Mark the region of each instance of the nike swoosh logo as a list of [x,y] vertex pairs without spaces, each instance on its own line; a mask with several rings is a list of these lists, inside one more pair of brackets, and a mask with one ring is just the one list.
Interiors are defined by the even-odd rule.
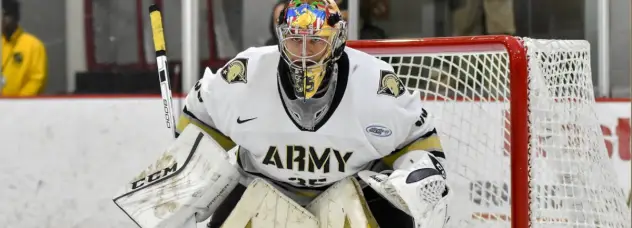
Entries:
[[241,120],[239,116],[237,119],[237,123],[240,124],[256,119],[258,118],[256,117],[247,119]]

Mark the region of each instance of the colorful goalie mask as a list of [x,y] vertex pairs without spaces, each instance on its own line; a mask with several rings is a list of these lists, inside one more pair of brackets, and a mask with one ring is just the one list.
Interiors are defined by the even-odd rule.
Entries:
[[338,59],[341,53],[340,48],[345,44],[346,30],[340,11],[333,0],[317,0],[313,1],[303,0],[292,0],[288,5],[284,15],[281,15],[280,22],[277,30],[280,48],[283,58],[287,63],[290,68],[293,87],[298,98],[309,99],[314,97],[324,80],[329,63]]

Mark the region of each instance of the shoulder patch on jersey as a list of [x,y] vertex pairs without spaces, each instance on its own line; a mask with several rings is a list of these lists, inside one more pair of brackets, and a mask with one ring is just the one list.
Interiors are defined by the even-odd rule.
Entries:
[[220,73],[221,77],[229,84],[238,83],[247,83],[247,67],[248,59],[244,58],[236,58],[230,62],[224,67]]
[[394,73],[390,71],[381,70],[380,74],[380,78],[379,87],[377,93],[381,95],[386,95],[396,97],[400,96],[406,92],[406,88],[400,78]]

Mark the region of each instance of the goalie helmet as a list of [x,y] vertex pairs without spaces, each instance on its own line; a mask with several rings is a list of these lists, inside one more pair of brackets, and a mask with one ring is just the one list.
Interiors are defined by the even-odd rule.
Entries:
[[332,0],[290,0],[279,18],[277,29],[278,44],[282,59],[280,66],[279,81],[288,80],[292,91],[282,91],[282,96],[287,108],[295,122],[307,129],[312,129],[323,117],[328,110],[334,95],[337,79],[337,70],[336,61],[341,57],[345,47],[347,33],[346,22],[342,19],[342,15],[336,3]]

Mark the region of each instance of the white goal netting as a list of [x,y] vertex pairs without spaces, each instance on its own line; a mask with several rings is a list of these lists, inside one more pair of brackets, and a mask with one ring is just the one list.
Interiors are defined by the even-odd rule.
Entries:
[[[397,43],[390,54],[388,41],[370,48],[357,47],[391,64],[410,90],[420,90],[432,117],[436,119],[448,160],[449,182],[455,192],[450,208],[450,227],[512,227],[511,206],[524,216],[528,216],[528,221],[515,223],[513,227],[631,227],[630,210],[625,203],[626,195],[617,183],[615,173],[608,158],[602,134],[596,116],[590,65],[589,43],[582,41],[537,40],[524,38],[502,37],[496,42],[477,42],[473,39],[459,38],[441,38],[450,42],[421,41],[408,47]],[[523,75],[529,80],[523,85],[527,91],[523,100],[516,92],[513,97],[520,100],[512,100],[511,78]],[[512,183],[512,173],[520,170],[520,164],[510,165],[511,156],[529,154],[523,165],[528,168],[528,175],[515,175]],[[528,135],[513,138],[524,143],[512,148],[512,134],[521,130],[518,123],[527,123]],[[512,108],[527,108],[527,117],[511,120]],[[513,39],[524,46],[506,46],[503,39]],[[512,205],[512,200],[528,199],[528,206]],[[524,189],[524,195],[511,195],[512,187]]]

